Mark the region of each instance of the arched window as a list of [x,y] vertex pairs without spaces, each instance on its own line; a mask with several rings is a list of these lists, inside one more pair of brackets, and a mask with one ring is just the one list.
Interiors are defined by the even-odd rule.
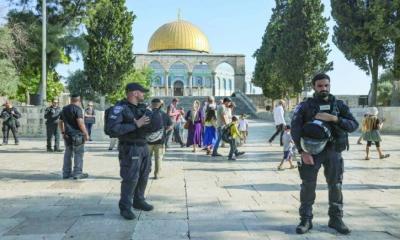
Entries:
[[203,81],[202,77],[198,76],[195,77],[194,86],[198,86],[199,87],[203,85]]
[[155,76],[152,81],[152,86],[162,86],[162,78],[159,76]]

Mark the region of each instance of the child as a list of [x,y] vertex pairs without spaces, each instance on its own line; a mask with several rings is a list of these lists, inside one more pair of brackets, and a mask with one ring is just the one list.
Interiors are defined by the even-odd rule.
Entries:
[[365,132],[365,122],[369,114],[367,113],[365,113],[363,119],[362,118],[361,134],[358,140],[357,139],[357,144],[360,145],[362,145],[362,142],[361,142],[363,138],[363,136]]
[[284,132],[282,138],[284,155],[283,158],[278,167],[278,170],[283,170],[282,166],[284,162],[284,161],[288,161],[290,165],[290,169],[296,168],[295,167],[292,162],[293,148],[294,143],[291,136],[290,131],[290,125],[286,125],[284,129]]
[[240,133],[243,138],[243,141],[241,138],[240,142],[240,146],[241,145],[246,142],[248,134],[248,122],[245,118],[245,114],[242,114],[240,118],[238,129],[239,129]]
[[380,135],[380,129],[382,128],[383,122],[377,117],[378,113],[378,109],[375,107],[371,107],[370,110],[369,114],[363,122],[363,129],[365,129],[365,132],[363,133],[363,137],[367,142],[366,151],[366,155],[365,160],[370,160],[369,153],[369,149],[373,143],[371,142],[375,142],[376,148],[378,152],[380,160],[381,159],[386,158],[390,156],[389,154],[383,154],[381,149],[380,146],[380,142],[382,141]]
[[204,125],[205,127],[204,132],[203,145],[205,146],[207,153],[207,155],[211,154],[214,145],[217,139],[217,133],[216,129],[217,123],[216,114],[215,110],[211,109],[209,109],[206,114],[205,122]]
[[242,137],[238,129],[238,118],[235,116],[232,117],[232,123],[227,126],[229,129],[230,134],[229,137],[228,142],[230,145],[230,149],[228,157],[228,160],[236,160],[235,156],[234,158],[233,155],[234,153],[236,157],[242,155],[246,153],[244,152],[239,152],[237,148],[236,138],[241,138],[242,140]]

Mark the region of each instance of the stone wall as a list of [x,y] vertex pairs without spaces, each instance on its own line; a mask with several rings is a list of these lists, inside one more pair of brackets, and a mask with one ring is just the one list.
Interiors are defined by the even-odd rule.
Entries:
[[[19,130],[19,135],[23,137],[45,137],[46,132],[45,127],[45,119],[43,118],[44,112],[44,108],[35,106],[17,106],[18,110],[21,112],[22,116],[20,120],[21,124],[21,128]],[[385,118],[385,122],[383,126],[382,132],[387,133],[391,133],[400,134],[400,107],[379,107],[379,118]],[[92,137],[96,140],[108,140],[109,138],[104,134],[103,129],[104,115],[104,111],[96,110],[96,123],[93,129]],[[363,116],[367,109],[368,108],[351,108],[352,113],[357,119],[361,123]],[[273,121],[273,116],[272,112],[260,111],[257,114],[257,118],[269,121]],[[289,123],[293,112],[285,112],[285,116],[287,123]]]
[[[20,120],[21,126],[18,130],[19,132],[19,136],[24,137],[46,137],[46,131],[44,115],[44,110],[45,108],[37,106],[15,106],[21,112],[21,116]],[[108,136],[105,135],[103,131],[104,111],[100,111],[96,110],[96,123],[93,129],[92,135],[95,140],[101,140],[108,139]],[[2,133],[0,133],[0,134],[2,138]]]
[[[385,122],[383,125],[382,132],[387,133],[391,133],[400,134],[400,107],[378,107],[379,111],[379,118],[384,118]],[[361,124],[364,115],[368,108],[366,107],[364,108],[351,108],[351,111],[360,124]],[[273,121],[273,113],[271,112],[261,111],[257,113],[257,117],[269,121]],[[285,118],[288,123],[290,123],[293,112],[285,112]]]

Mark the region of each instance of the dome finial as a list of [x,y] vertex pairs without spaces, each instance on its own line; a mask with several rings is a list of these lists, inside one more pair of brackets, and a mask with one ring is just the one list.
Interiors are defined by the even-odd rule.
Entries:
[[178,21],[182,20],[181,19],[181,10],[182,9],[178,8],[177,17]]

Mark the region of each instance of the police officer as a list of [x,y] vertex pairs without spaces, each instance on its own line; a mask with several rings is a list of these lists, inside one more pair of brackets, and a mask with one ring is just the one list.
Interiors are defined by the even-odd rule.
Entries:
[[56,152],[63,152],[60,148],[60,132],[58,126],[61,110],[60,106],[59,108],[59,103],[57,99],[53,99],[51,106],[47,107],[45,110],[44,118],[46,119],[46,123],[47,143],[47,150],[48,152],[52,152],[53,150],[51,146],[51,142],[53,135],[55,139],[54,150]]
[[[63,166],[62,170],[63,174],[63,179],[69,179],[71,176],[75,179],[80,179],[87,178],[88,174],[83,172],[83,166],[84,146],[85,142],[90,138],[84,124],[83,116],[83,112],[81,108],[81,101],[80,96],[76,95],[71,95],[70,100],[71,100],[71,104],[64,106],[60,114],[60,118],[59,125],[65,144],[65,148]],[[72,158],[74,158],[74,165],[72,169]]]
[[149,174],[151,170],[151,162],[146,137],[147,128],[150,124],[150,119],[147,113],[149,111],[143,103],[144,99],[144,93],[149,91],[136,83],[129,83],[126,87],[126,99],[119,102],[115,105],[108,116],[106,127],[113,135],[118,137],[119,141],[119,151],[120,175],[122,179],[121,186],[121,195],[119,203],[120,212],[121,216],[128,220],[133,220],[135,216],[131,209],[132,206],[137,209],[147,211],[151,211],[154,207],[145,201],[144,195],[148,180]]
[[3,120],[2,128],[3,136],[3,144],[6,145],[8,144],[9,133],[11,129],[15,142],[15,146],[19,144],[19,140],[17,134],[17,128],[21,126],[18,120],[21,116],[21,114],[16,108],[12,106],[11,102],[7,100],[4,105],[5,107],[2,111],[0,115],[0,116]]
[[[317,74],[312,80],[313,88],[315,92],[312,98],[305,100],[296,107],[291,123],[292,127],[292,136],[298,150],[301,155],[301,163],[299,169],[300,176],[302,181],[300,195],[300,204],[299,212],[301,221],[295,230],[299,234],[303,234],[309,231],[312,227],[312,206],[316,197],[315,193],[318,171],[322,164],[324,167],[324,171],[329,191],[329,221],[328,226],[343,234],[348,234],[351,230],[342,222],[343,212],[342,183],[344,166],[341,154],[348,144],[347,133],[355,131],[358,127],[357,122],[343,101],[336,100],[334,96],[330,94],[330,79],[328,75],[324,74]],[[302,141],[306,139],[304,135],[305,126],[312,121],[322,123],[324,123],[319,125],[328,132],[331,129],[332,136],[329,141],[322,139],[321,148],[318,152],[314,152],[307,148],[307,141]]]

